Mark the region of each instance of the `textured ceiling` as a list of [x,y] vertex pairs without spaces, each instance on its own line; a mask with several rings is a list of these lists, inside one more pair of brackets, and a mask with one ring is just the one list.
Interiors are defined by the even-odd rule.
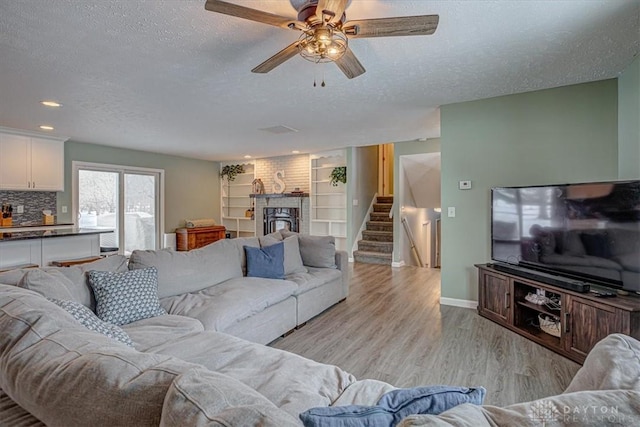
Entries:
[[[639,1],[584,1],[412,1],[353,0],[346,13],[348,20],[422,14],[440,14],[440,23],[435,35],[351,40],[350,45],[368,72],[350,81],[333,64],[315,65],[297,56],[266,75],[250,73],[251,69],[296,39],[299,33],[205,11],[204,1],[4,0],[0,1],[0,125],[33,131],[45,123],[56,127],[55,133],[80,141],[215,160],[239,159],[246,154],[261,157],[288,154],[293,150],[305,152],[439,136],[439,105],[616,77],[639,51]],[[232,0],[239,4],[292,17],[296,14],[288,1]],[[296,128],[298,132],[275,134],[259,130],[281,125]],[[54,110],[38,105],[43,98],[63,102],[63,108]],[[326,81],[327,87],[312,87],[314,79]]]

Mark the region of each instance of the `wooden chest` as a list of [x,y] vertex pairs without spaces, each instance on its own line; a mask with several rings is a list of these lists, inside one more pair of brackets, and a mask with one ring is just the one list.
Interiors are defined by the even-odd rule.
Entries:
[[226,230],[224,226],[212,226],[208,227],[184,228],[176,229],[177,251],[186,251],[202,247],[221,239],[224,239]]

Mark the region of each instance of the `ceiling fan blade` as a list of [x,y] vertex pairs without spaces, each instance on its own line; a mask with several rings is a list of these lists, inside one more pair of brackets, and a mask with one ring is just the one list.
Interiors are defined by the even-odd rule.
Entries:
[[297,23],[296,19],[281,16],[246,7],[223,1],[217,0],[207,0],[205,4],[205,9],[209,11],[220,13],[241,18],[284,28],[289,28],[289,25]]
[[351,49],[347,47],[346,51],[342,57],[335,61],[336,64],[345,75],[350,79],[354,78],[362,74],[366,71],[362,65],[356,57]]
[[288,46],[265,61],[253,69],[252,70],[253,73],[267,73],[276,67],[280,65],[293,57],[300,52],[298,46],[301,41],[296,41]]
[[[338,22],[341,18],[344,13],[348,0],[318,0],[316,11],[316,17],[324,22],[327,18],[329,22]],[[330,13],[326,15],[325,11]]]
[[344,24],[343,29],[349,38],[361,38],[376,37],[399,36],[424,35],[433,34],[437,28],[439,20],[439,15],[421,15],[419,16],[398,17],[358,20],[353,20]]

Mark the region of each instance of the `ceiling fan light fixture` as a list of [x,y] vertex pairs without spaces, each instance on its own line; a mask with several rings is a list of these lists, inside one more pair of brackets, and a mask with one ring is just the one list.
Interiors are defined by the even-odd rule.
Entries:
[[348,40],[344,32],[339,29],[329,26],[322,26],[302,33],[299,39],[299,51],[301,56],[308,61],[316,63],[322,63],[335,61],[341,58],[347,50],[348,46]]

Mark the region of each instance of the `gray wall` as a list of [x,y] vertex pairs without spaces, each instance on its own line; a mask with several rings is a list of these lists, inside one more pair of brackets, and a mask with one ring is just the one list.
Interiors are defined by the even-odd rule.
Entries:
[[619,135],[619,177],[622,179],[640,179],[640,56],[638,56],[619,78],[618,87],[619,113],[618,131]]
[[[172,233],[176,228],[184,226],[184,219],[207,218],[214,218],[219,222],[220,201],[219,164],[214,162],[119,148],[69,141],[65,142],[65,192],[58,192],[58,222],[76,222],[72,217],[72,161],[79,161],[137,167],[145,167],[165,170],[165,216],[164,233]],[[61,206],[68,206],[68,214],[62,213]]]
[[[399,184],[401,180],[399,175],[400,171],[400,157],[405,155],[436,152],[440,152],[441,146],[441,138],[436,138],[423,141],[414,141],[398,142],[394,143],[394,185],[393,194],[397,196],[400,194]],[[404,233],[400,220],[399,209],[400,203],[394,200],[395,202],[393,207],[394,237],[393,262],[398,262],[402,260],[402,246],[401,233]]]
[[[443,106],[441,110],[442,182],[442,298],[477,301],[477,276],[474,264],[490,261],[490,188],[496,186],[509,186],[611,180],[618,177],[617,122],[617,79]],[[472,180],[472,190],[458,190],[459,180]],[[456,207],[456,218],[447,218],[447,207]]]
[[[347,175],[348,179],[347,184],[347,214],[348,222],[347,249],[351,257],[352,255],[351,250],[356,239],[363,221],[367,220],[367,212],[372,199],[377,192],[378,170],[378,146],[355,147],[347,149]],[[358,206],[353,206],[353,200],[358,200]]]

